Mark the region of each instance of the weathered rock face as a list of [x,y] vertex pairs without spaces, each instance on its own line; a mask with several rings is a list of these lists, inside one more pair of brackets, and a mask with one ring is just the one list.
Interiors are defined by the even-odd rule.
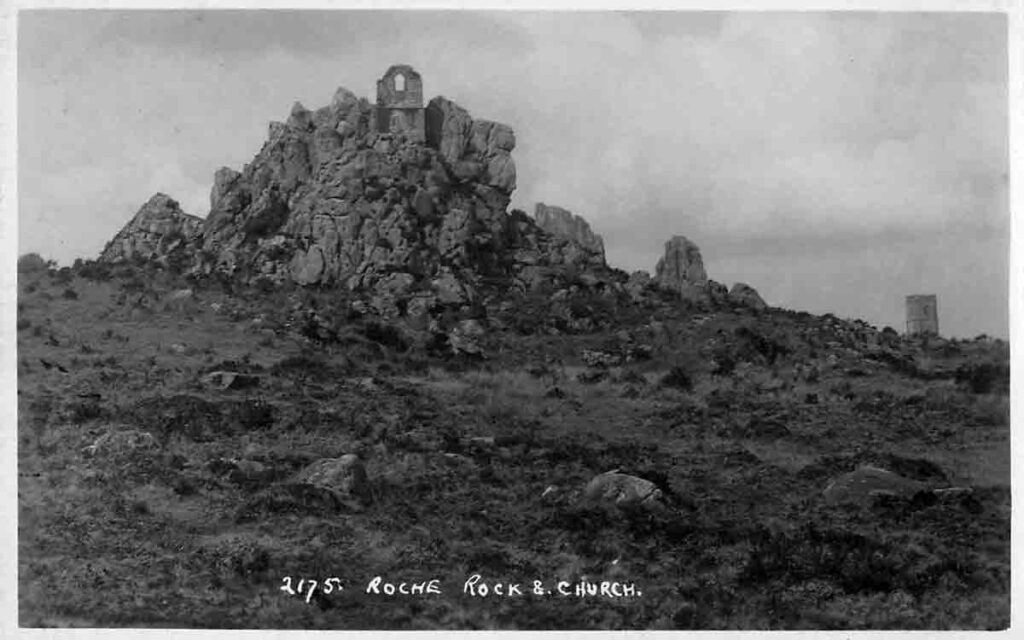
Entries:
[[534,217],[538,225],[547,232],[558,237],[571,240],[593,254],[592,259],[599,264],[605,264],[605,251],[602,237],[592,231],[588,223],[581,217],[573,214],[564,208],[536,203]]
[[512,154],[516,136],[506,124],[474,119],[462,108],[441,96],[431,100],[425,110],[425,137],[374,131],[371,104],[340,88],[329,105],[312,112],[296,102],[286,122],[272,122],[263,149],[240,172],[224,167],[216,172],[210,197],[211,209],[205,220],[183,215],[167,196],[155,196],[109,246],[100,259],[115,260],[125,254],[158,256],[178,230],[195,245],[192,273],[223,273],[249,283],[263,278],[276,283],[292,281],[302,285],[339,286],[370,293],[370,307],[386,315],[421,314],[439,307],[473,305],[481,282],[524,290],[541,286],[570,272],[576,277],[594,268],[605,268],[603,256],[576,239],[546,232],[522,212],[506,212],[517,180]]
[[685,294],[694,287],[706,287],[708,280],[699,248],[684,236],[673,236],[665,245],[665,255],[657,262],[654,280],[659,285],[667,289],[679,291]]
[[756,309],[764,309],[768,306],[755,289],[747,284],[738,282],[734,284],[728,295],[731,300],[737,303]]
[[645,271],[634,271],[629,277],[625,285],[626,291],[634,301],[638,301],[642,299],[648,286],[652,281],[650,274]]
[[170,254],[184,250],[196,240],[203,224],[203,219],[183,212],[177,202],[165,194],[157,193],[143,205],[129,223],[118,232],[102,251],[100,259],[109,262],[117,262],[134,258],[149,259],[165,258]]

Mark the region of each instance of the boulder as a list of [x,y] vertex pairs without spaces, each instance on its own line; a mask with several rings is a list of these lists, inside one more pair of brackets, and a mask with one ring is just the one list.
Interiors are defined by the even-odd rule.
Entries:
[[662,493],[653,482],[634,476],[622,473],[617,470],[613,470],[599,475],[592,479],[584,490],[583,496],[586,501],[596,502],[615,506],[621,508],[629,508],[656,509],[661,506]]
[[164,310],[172,310],[180,312],[196,308],[194,292],[191,288],[176,290],[168,294],[164,299]]
[[309,486],[327,492],[343,504],[357,508],[367,505],[373,500],[367,475],[364,465],[356,454],[347,454],[337,458],[321,459],[311,464],[294,476],[289,484]]
[[735,303],[755,309],[764,309],[768,307],[765,302],[754,288],[742,282],[736,282],[728,294],[728,298]]
[[217,370],[210,372],[203,376],[202,381],[205,385],[213,387],[222,390],[237,390],[257,387],[260,382],[259,376],[250,374],[228,371]]
[[469,319],[462,321],[448,333],[448,343],[453,354],[481,358],[485,355],[479,344],[479,340],[486,332],[477,320]]
[[187,254],[187,247],[196,241],[203,223],[203,219],[183,212],[178,202],[163,193],[157,193],[144,203],[132,219],[107,244],[100,255],[100,260],[107,262],[120,262],[135,258],[146,259],[167,259],[172,253]]
[[823,493],[825,500],[832,505],[848,502],[860,504],[869,504],[879,495],[893,496],[907,498],[927,488],[924,483],[906,478],[888,470],[869,465],[864,465],[853,471],[843,474],[830,482]]
[[605,262],[605,251],[602,237],[592,231],[588,223],[578,215],[574,215],[569,211],[560,207],[536,203],[534,217],[539,227],[551,234],[571,241],[598,256],[601,264]]
[[703,287],[707,284],[708,280],[699,248],[692,242],[685,237],[677,235],[672,237],[665,245],[665,253],[656,266],[654,280],[659,286],[674,291],[685,292],[691,290],[695,287]]

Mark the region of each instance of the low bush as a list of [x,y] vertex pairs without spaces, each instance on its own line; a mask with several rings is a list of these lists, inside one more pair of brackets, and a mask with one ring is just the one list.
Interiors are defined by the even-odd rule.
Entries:
[[683,391],[691,391],[693,388],[693,381],[690,374],[684,368],[679,366],[675,366],[661,379],[660,384],[661,386],[675,389]]

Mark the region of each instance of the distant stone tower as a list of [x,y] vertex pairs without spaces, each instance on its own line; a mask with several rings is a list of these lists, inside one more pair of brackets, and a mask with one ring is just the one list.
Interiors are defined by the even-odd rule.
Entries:
[[425,112],[423,102],[422,80],[420,74],[408,65],[392,65],[377,82],[377,100],[375,110],[375,130],[381,133],[397,133],[404,132],[407,136],[420,140],[425,140]]
[[906,332],[908,336],[927,334],[938,335],[937,299],[935,295],[908,295],[906,299],[906,319],[907,327]]

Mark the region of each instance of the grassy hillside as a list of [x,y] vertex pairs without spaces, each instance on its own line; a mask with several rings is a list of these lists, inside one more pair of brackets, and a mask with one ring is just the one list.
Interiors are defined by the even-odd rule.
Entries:
[[[329,292],[201,289],[174,295],[189,284],[157,271],[114,274],[37,268],[20,276],[18,305],[19,615],[22,626],[400,629],[892,629],[1005,628],[1010,622],[1010,485],[1008,345],[997,341],[906,340],[859,323],[780,310],[700,309],[668,303],[623,310],[580,299],[573,313],[596,317],[590,332],[569,333],[545,321],[542,304],[526,298],[489,313],[479,359],[450,356],[427,329],[364,317]],[[351,453],[364,460],[371,496],[364,504],[345,504],[295,490],[290,478],[315,461]],[[859,504],[830,504],[822,495],[831,480],[864,464],[882,467],[930,488],[968,487],[952,494],[876,495]],[[663,492],[659,510],[625,509],[584,500],[583,489],[595,475],[614,469],[647,479]],[[375,575],[391,583],[437,581],[441,594],[366,593]],[[634,596],[562,596],[581,580],[633,585]],[[520,583],[523,595],[473,597],[462,586],[475,573],[488,583]],[[289,595],[283,578],[318,580],[316,590]],[[219,383],[213,371],[242,373],[238,389]],[[551,593],[533,594],[534,579]]]

